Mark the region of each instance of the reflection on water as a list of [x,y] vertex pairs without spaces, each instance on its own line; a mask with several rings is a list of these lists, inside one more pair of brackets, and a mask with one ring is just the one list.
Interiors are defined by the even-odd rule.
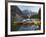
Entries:
[[39,19],[25,19],[21,20],[21,22],[18,21],[13,23],[16,25],[11,29],[15,29],[12,31],[25,31],[36,30],[40,30],[41,26],[40,28],[40,24],[41,24]]
[[17,25],[16,30],[20,31],[24,31],[35,30],[39,30],[40,28],[40,26],[37,26],[33,25],[31,26],[18,26]]

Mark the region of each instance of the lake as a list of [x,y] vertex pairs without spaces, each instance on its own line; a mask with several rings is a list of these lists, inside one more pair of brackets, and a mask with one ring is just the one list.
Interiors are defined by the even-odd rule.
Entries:
[[40,28],[40,26],[33,25],[31,26],[18,26],[17,25],[16,30],[21,31],[26,31],[35,30],[39,30]]

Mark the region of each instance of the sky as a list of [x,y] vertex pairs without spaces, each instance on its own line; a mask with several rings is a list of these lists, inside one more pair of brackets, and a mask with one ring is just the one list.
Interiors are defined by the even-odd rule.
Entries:
[[21,8],[19,9],[23,11],[24,10],[28,10],[33,12],[37,12],[38,13],[40,6],[23,6],[21,5],[17,7]]

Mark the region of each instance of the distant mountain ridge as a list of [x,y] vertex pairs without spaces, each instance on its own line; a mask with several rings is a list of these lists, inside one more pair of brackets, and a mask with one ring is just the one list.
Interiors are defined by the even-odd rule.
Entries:
[[33,12],[28,10],[25,10],[21,12],[24,14],[22,15],[26,16],[30,16],[38,14],[37,12]]

